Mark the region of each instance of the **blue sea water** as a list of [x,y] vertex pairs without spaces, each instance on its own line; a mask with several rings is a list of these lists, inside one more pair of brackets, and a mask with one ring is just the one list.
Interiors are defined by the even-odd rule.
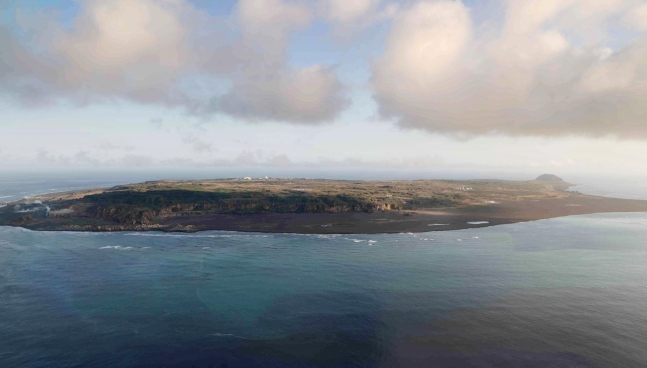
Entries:
[[[220,232],[214,231],[191,234],[34,232],[18,228],[0,227],[0,367],[495,367],[646,367],[647,359],[647,213],[618,213],[577,216],[460,231],[380,235],[308,235]],[[0,193],[40,192],[59,187],[93,187],[99,179],[108,186],[132,180],[123,177],[58,180],[17,176],[0,184]]]

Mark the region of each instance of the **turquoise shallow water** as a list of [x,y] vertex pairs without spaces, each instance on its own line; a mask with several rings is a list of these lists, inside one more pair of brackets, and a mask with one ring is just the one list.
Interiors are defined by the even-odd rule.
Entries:
[[[647,213],[619,213],[569,217],[470,230],[413,234],[334,236],[213,232],[190,234],[134,233],[42,233],[0,226],[0,367],[469,367],[646,367],[647,359]],[[44,192],[100,186],[155,179],[154,174],[17,174],[0,176],[0,202]],[[647,199],[642,182],[610,181],[608,186],[594,180],[573,189],[595,194]]]
[[334,236],[213,232],[191,234],[133,233],[106,234],[84,233],[42,233],[0,226],[0,367],[82,367],[196,366],[231,367],[266,366],[467,367],[644,367],[647,363],[647,214],[599,214],[459,231],[414,234]]

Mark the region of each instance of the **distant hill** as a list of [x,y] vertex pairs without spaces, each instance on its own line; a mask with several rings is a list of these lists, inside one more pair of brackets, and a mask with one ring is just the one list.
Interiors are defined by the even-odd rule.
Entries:
[[564,182],[564,180],[557,176],[552,174],[543,174],[536,178],[535,180],[539,181],[554,182]]

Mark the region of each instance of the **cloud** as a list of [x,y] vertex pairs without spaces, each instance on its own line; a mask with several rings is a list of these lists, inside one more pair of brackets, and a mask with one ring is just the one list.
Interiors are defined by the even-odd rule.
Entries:
[[[69,28],[63,27],[60,21],[48,13],[34,14],[18,13],[15,29],[0,27],[0,47],[5,50],[0,57],[0,88],[22,101],[32,105],[50,104],[62,100],[71,100],[80,105],[115,100],[126,100],[141,104],[160,105],[183,109],[190,113],[206,116],[223,113],[252,120],[277,120],[299,123],[325,122],[337,116],[347,105],[342,86],[333,69],[316,64],[297,68],[289,66],[286,54],[291,32],[308,26],[313,18],[312,10],[301,3],[282,0],[240,0],[233,15],[226,17],[212,16],[195,8],[186,0],[88,0],[80,4],[81,9]],[[264,98],[272,98],[276,109],[264,103]]]
[[353,1],[339,0],[323,0],[318,2],[318,13],[320,17],[328,21],[333,27],[333,31],[338,41],[349,41],[353,40],[357,41],[358,30],[364,30],[377,23],[391,19],[396,15],[400,8],[400,4],[396,2],[386,2],[382,0],[357,0]]
[[[189,40],[189,27],[183,17],[195,16],[192,8],[181,1],[128,0],[106,1],[91,0],[83,3],[80,13],[75,19],[71,30],[65,29],[54,19],[43,14],[32,16],[22,15],[19,32],[27,35],[22,37],[6,29],[1,29],[0,44],[10,46],[14,53],[9,53],[3,61],[4,67],[0,72],[1,85],[26,100],[36,103],[49,103],[62,97],[84,104],[109,99],[126,99],[141,103],[156,103],[174,106],[180,105],[188,98],[185,93],[173,87],[192,62]],[[34,25],[34,18],[43,19]]]
[[382,116],[396,120],[401,127],[420,129],[463,137],[485,134],[552,136],[561,135],[610,136],[647,139],[647,38],[643,35],[633,42],[613,51],[606,47],[605,29],[613,19],[628,12],[636,2],[631,0],[609,0],[592,2],[581,0],[552,1],[548,0],[506,1],[506,15],[502,27],[494,32],[483,32],[474,24],[468,8],[459,1],[420,1],[400,13],[394,21],[382,56],[374,63],[372,83]]
[[293,162],[289,159],[287,155],[283,154],[280,155],[276,156],[275,156],[267,160],[267,164],[270,166],[289,166],[293,165]]
[[[18,164],[21,166],[58,167],[90,167],[94,168],[103,167],[145,167],[154,165],[154,160],[145,156],[129,154],[117,159],[108,159],[102,160],[96,157],[101,157],[102,155],[82,150],[72,155],[56,155],[41,149],[33,160],[14,160],[13,164]],[[12,162],[7,163],[12,164]]]
[[344,93],[344,88],[334,73],[334,69],[318,65],[305,68],[297,68],[290,70],[279,70],[269,73],[259,70],[256,76],[250,76],[234,87],[228,94],[217,100],[218,109],[231,115],[245,118],[252,121],[267,119],[278,121],[302,123],[312,123],[325,122],[331,119],[350,104]]
[[158,163],[160,166],[175,167],[232,167],[236,168],[245,167],[271,167],[294,168],[313,168],[322,167],[329,168],[333,167],[338,168],[371,168],[408,169],[427,169],[437,167],[444,165],[444,160],[437,156],[422,156],[375,160],[367,160],[358,158],[350,157],[342,159],[334,159],[322,158],[312,161],[295,161],[291,159],[285,154],[266,154],[262,151],[252,151],[244,150],[237,156],[233,158],[218,158],[213,160],[203,161],[197,161],[193,159],[185,158],[177,158],[165,160]]
[[102,166],[103,162],[93,157],[89,152],[82,150],[70,156],[62,155],[55,155],[45,150],[40,150],[37,155],[35,162],[40,165],[44,165],[48,167],[56,167],[85,166],[95,167]]
[[[151,158],[147,157],[148,156],[134,155],[130,154],[125,156],[120,160],[117,163],[118,166],[133,167],[145,167],[152,166],[154,162]],[[108,164],[112,166],[113,163],[109,162]]]
[[643,31],[647,30],[647,2],[636,6],[627,13],[624,19],[625,23],[626,22],[638,30]]
[[[125,0],[107,1],[89,0],[83,10],[82,14],[77,18],[76,31],[59,38],[56,47],[65,55],[76,62],[79,70],[97,70],[109,71],[123,67],[136,66],[143,61],[150,67],[154,65],[152,61],[166,71],[177,70],[189,57],[186,43],[187,29],[181,18],[183,12],[191,10],[181,1]],[[131,80],[138,81],[142,80],[134,75]]]
[[[338,77],[338,66],[314,61],[301,64],[290,58],[291,37],[295,32],[312,31],[323,21],[337,34],[360,43],[352,36],[378,21],[393,20],[382,53],[372,64],[371,86],[382,118],[396,121],[399,126],[461,137],[490,134],[544,136],[578,136],[647,139],[647,4],[642,0],[502,0],[503,19],[483,23],[459,0],[419,0],[399,2],[383,0],[322,0],[318,2],[293,0],[239,0],[229,16],[216,16],[194,7],[189,0],[89,0],[81,2],[79,14],[65,24],[51,12],[16,12],[0,29],[0,92],[33,106],[72,101],[80,105],[120,100],[147,105],[162,105],[206,118],[225,114],[239,121],[257,122],[276,121],[297,124],[323,124],[333,120],[350,105],[347,87]],[[151,124],[160,127],[163,120],[152,119]],[[618,30],[631,35],[616,36]]]
[[192,135],[188,135],[182,138],[183,143],[187,144],[192,146],[193,151],[200,153],[207,152],[211,152],[212,150],[212,144],[204,141]]
[[438,156],[415,156],[377,159],[373,160],[355,157],[348,157],[339,159],[323,158],[304,160],[295,160],[285,153],[269,153],[262,150],[242,150],[236,155],[215,157],[211,156],[175,157],[163,159],[157,159],[144,155],[128,154],[111,158],[104,158],[105,155],[100,152],[79,151],[70,155],[56,155],[42,149],[34,157],[8,160],[0,163],[5,166],[34,167],[46,167],[50,168],[61,167],[123,168],[233,168],[254,167],[277,168],[359,168],[405,170],[412,169],[427,169],[440,167],[445,165],[445,160]]
[[342,23],[346,23],[355,21],[359,18],[363,17],[368,13],[376,8],[379,4],[381,0],[358,0],[354,1],[334,0],[321,1],[321,7],[323,12],[328,19]]
[[151,124],[158,129],[160,129],[162,128],[164,119],[160,117],[155,117],[157,118],[151,118],[150,121]]
[[135,147],[131,145],[123,145],[115,144],[108,142],[104,142],[96,147],[102,150],[106,150],[110,151],[117,150],[128,151],[132,151],[136,148]]
[[328,121],[337,116],[350,103],[344,92],[344,87],[336,75],[333,68],[316,64],[306,67],[289,67],[285,56],[289,34],[292,30],[302,28],[311,22],[313,15],[310,9],[298,3],[289,3],[279,0],[244,0],[239,3],[237,17],[243,32],[245,45],[250,48],[263,50],[263,54],[248,54],[247,67],[234,78],[234,85],[227,93],[211,100],[205,111],[221,111],[233,116],[244,118],[249,121],[270,120],[294,123],[319,123]]
[[390,159],[372,160],[368,160],[351,157],[339,160],[331,159],[322,159],[317,162],[310,163],[310,165],[316,166],[337,167],[375,168],[404,169],[427,169],[437,167],[444,165],[444,161],[441,157],[435,156],[416,156],[412,157],[403,157]]
[[261,151],[253,151],[244,150],[233,158],[219,158],[208,160],[195,160],[191,158],[174,158],[160,161],[158,165],[165,167],[192,167],[199,168],[222,167],[231,167],[235,168],[246,167],[281,167],[298,166],[284,154],[276,155],[266,155]]
[[295,29],[304,27],[310,23],[313,15],[311,10],[303,4],[297,3],[292,3],[281,0],[242,0],[238,2],[237,14],[238,20],[242,26],[243,32],[247,41],[254,44],[258,44],[262,47],[268,49],[275,48],[279,50],[287,46],[289,32]]

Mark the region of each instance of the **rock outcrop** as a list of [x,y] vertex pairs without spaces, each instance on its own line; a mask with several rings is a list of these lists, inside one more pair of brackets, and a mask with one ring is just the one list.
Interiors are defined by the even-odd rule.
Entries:
[[543,174],[538,177],[534,180],[540,181],[555,182],[564,182],[564,180],[557,176],[552,174]]

